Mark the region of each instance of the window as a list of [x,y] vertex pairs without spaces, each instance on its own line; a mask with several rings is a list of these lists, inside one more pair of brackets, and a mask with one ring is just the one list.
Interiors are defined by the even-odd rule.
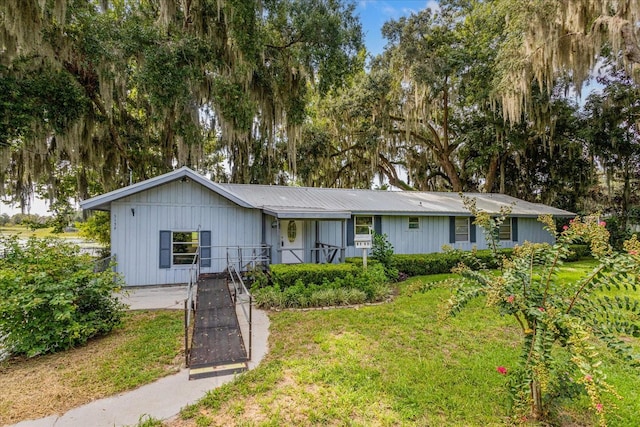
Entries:
[[469,241],[469,217],[455,217],[455,242],[462,242]]
[[374,224],[373,216],[355,216],[355,234],[357,235],[370,234],[370,230],[374,229],[373,228]]
[[499,226],[499,238],[501,241],[504,240],[511,240],[512,238],[512,227],[511,218],[506,218],[503,223]]
[[197,253],[199,242],[199,233],[195,231],[178,232],[174,231],[172,234],[172,265],[188,265],[192,264]]
[[420,228],[420,224],[419,217],[409,217],[408,220],[408,228],[411,229],[418,229]]
[[287,229],[287,236],[290,243],[291,243],[295,242],[297,235],[297,230],[296,221],[291,220],[288,224]]

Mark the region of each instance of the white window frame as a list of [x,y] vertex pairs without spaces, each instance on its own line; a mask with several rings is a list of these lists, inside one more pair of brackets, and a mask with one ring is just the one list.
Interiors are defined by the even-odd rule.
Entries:
[[502,241],[511,241],[512,239],[513,233],[512,218],[510,217],[505,219],[499,228],[499,240]]
[[470,230],[471,226],[469,217],[455,217],[455,243],[462,242],[470,242]]
[[[200,242],[200,232],[193,230],[171,230],[171,265],[178,267],[188,267],[193,264],[195,255],[196,257]],[[184,234],[186,233],[190,233],[193,240],[184,242],[176,241],[175,238],[176,234]],[[195,252],[175,252],[176,245],[188,247],[189,246],[193,246],[195,244]],[[176,262],[176,257],[184,258],[184,262]]]
[[[374,227],[374,215],[362,215],[354,217],[354,236],[363,235],[370,235]],[[365,231],[366,226],[366,233]]]
[[[412,231],[415,230],[419,230],[420,228],[420,217],[418,216],[409,216],[408,219],[408,229]],[[413,218],[416,221],[412,221]]]

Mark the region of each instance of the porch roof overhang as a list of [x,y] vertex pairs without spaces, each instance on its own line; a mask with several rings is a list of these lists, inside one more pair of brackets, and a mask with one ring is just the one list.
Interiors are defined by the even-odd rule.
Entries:
[[279,219],[307,219],[330,220],[348,219],[352,216],[350,211],[334,211],[309,208],[301,208],[263,207],[263,212],[269,215],[271,215]]

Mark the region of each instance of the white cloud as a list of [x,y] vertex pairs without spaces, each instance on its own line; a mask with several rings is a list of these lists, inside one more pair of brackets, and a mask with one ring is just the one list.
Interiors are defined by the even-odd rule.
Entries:
[[426,8],[430,8],[433,11],[439,11],[440,9],[439,2],[436,0],[428,0],[426,3]]

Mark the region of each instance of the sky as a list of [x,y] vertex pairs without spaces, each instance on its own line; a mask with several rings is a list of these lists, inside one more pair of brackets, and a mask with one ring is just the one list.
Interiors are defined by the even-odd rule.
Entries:
[[356,12],[360,17],[365,38],[365,44],[370,54],[374,56],[382,52],[386,43],[381,34],[381,29],[384,23],[392,19],[397,19],[403,16],[408,16],[413,12],[417,12],[426,8],[437,9],[439,3],[435,0],[361,0],[356,2]]
[[[397,19],[403,16],[407,16],[428,7],[434,9],[438,8],[438,0],[355,0],[356,9],[356,13],[360,18],[363,30],[365,44],[370,55],[375,56],[382,52],[386,43],[381,33],[381,29],[384,23],[392,19]],[[31,203],[30,213],[41,215],[49,215],[47,202],[39,199],[34,199]],[[20,212],[19,207],[12,207],[0,202],[0,215],[5,213],[12,215]]]

